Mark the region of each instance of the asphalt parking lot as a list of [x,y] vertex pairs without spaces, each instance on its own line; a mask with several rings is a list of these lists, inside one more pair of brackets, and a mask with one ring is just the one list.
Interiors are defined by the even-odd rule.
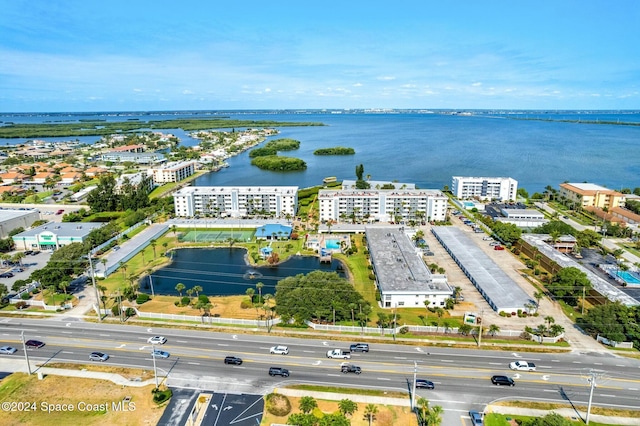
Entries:
[[[5,285],[10,292],[16,280],[26,280],[34,270],[38,270],[45,266],[51,257],[51,253],[47,251],[42,251],[36,255],[26,255],[22,260],[23,266],[13,266],[0,268],[0,272],[10,272],[15,276],[7,278],[0,278],[0,285]],[[23,272],[16,272],[16,268],[22,268]]]

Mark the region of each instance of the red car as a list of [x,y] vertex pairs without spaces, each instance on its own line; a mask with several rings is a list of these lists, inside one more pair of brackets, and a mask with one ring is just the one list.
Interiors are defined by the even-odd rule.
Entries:
[[63,211],[65,210],[61,209],[59,210],[54,214],[59,215],[61,214],[65,212]]
[[500,245],[496,245],[495,247],[494,245],[494,250],[505,250],[505,248],[504,247]]
[[34,348],[42,348],[46,344],[42,342],[37,340],[29,340],[25,342],[25,346],[29,349]]

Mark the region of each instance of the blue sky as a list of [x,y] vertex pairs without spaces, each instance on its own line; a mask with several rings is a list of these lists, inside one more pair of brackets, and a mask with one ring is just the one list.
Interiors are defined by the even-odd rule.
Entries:
[[0,112],[58,112],[62,111],[278,109],[293,108],[367,108],[640,109],[640,2],[635,0],[556,0],[358,1],[291,2],[287,1],[130,1],[0,0]]

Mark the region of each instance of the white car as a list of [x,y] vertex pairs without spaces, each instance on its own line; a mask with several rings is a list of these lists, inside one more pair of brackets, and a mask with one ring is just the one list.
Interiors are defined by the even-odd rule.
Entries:
[[147,342],[151,344],[163,344],[167,342],[167,339],[163,336],[153,336],[148,339]]
[[270,353],[272,354],[276,354],[287,355],[289,352],[289,350],[287,346],[283,346],[279,345],[278,346],[274,346],[270,348]]
[[0,347],[0,354],[14,354],[17,350],[16,348],[9,346],[2,346],[4,347]]
[[529,362],[525,361],[514,361],[509,364],[509,368],[512,370],[525,371],[535,371],[536,367],[534,363]]

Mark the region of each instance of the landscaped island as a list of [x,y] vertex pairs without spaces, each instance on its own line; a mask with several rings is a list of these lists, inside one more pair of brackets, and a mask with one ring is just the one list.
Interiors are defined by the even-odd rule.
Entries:
[[188,131],[229,128],[257,128],[303,126],[323,126],[323,123],[311,122],[283,122],[267,121],[233,120],[226,118],[216,118],[214,119],[182,119],[142,122],[144,121],[106,122],[98,119],[94,120],[70,123],[18,124],[13,124],[0,127],[0,138],[24,138],[47,137],[94,136],[103,136],[118,133],[147,130],[170,129],[179,128]]
[[294,171],[305,170],[307,167],[306,162],[301,159],[290,157],[285,157],[274,155],[262,156],[254,158],[250,163],[264,170],[277,171]]
[[290,151],[299,149],[300,145],[300,141],[288,138],[282,138],[267,142],[264,147],[254,149],[249,152],[249,157],[253,158],[263,156],[275,156],[280,151]]
[[314,155],[354,155],[356,151],[352,148],[346,147],[334,147],[332,148],[321,148],[314,151]]

